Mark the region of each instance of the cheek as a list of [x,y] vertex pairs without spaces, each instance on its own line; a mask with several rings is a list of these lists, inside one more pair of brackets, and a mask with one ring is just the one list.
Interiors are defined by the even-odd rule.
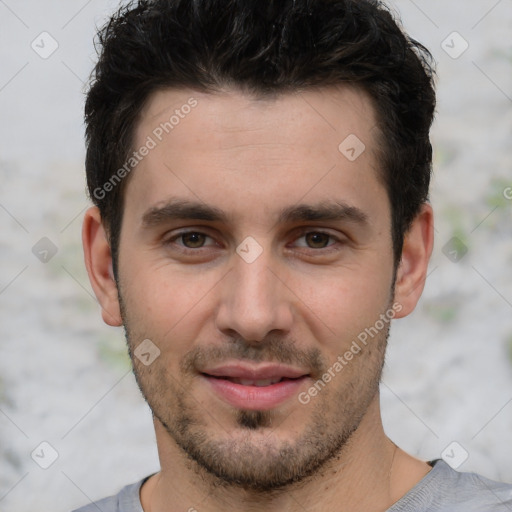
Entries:
[[199,331],[205,320],[211,312],[212,290],[218,280],[208,273],[175,271],[168,267],[163,266],[159,268],[150,268],[133,273],[134,278],[126,280],[127,284],[122,286],[123,294],[123,300],[126,305],[126,313],[131,332],[136,333],[138,338],[142,337],[151,339],[159,345],[172,345],[173,354],[188,351],[193,345]]
[[318,275],[305,277],[303,275],[294,277],[294,284],[290,286],[299,298],[296,302],[297,313],[301,320],[306,322],[308,329],[312,331],[318,340],[324,340],[325,345],[331,345],[333,351],[338,351],[350,344],[353,339],[366,328],[372,326],[380,316],[388,308],[391,298],[391,275],[382,272],[373,274],[361,269],[343,269],[325,276]]
[[391,236],[386,229],[387,218],[383,215],[381,228],[376,231],[375,238],[356,248],[347,248],[347,252],[342,252],[339,262],[327,265],[309,266],[300,265],[286,271],[286,278],[295,294],[314,312],[318,315],[319,319],[338,333],[342,333],[353,328],[363,328],[374,323],[381,313],[385,311],[389,304],[392,296],[393,274],[393,253],[391,243]]

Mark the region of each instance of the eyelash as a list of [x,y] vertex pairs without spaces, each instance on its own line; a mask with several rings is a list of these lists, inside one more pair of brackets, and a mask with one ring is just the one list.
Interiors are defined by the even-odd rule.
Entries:
[[[330,243],[324,247],[318,248],[303,246],[300,248],[316,252],[325,254],[327,251],[337,250],[333,248],[337,244],[344,244],[343,240],[327,232],[320,230],[303,230],[298,234],[300,235],[294,239],[298,240],[310,234],[320,234],[328,237]],[[178,240],[187,235],[194,234],[202,235],[212,240],[214,238],[203,232],[195,230],[185,230],[187,231],[182,231],[165,240],[163,245],[168,246],[173,244]],[[179,245],[179,250],[185,254],[196,254],[201,250],[213,246],[203,246],[196,248],[190,248],[183,245]]]

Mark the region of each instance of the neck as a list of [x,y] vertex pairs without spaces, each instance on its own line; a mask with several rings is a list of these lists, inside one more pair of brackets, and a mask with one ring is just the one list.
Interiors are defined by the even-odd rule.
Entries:
[[215,512],[230,509],[255,512],[262,511],[268,512],[300,510],[317,511],[331,509],[343,512],[381,512],[386,510],[416,484],[430,469],[429,465],[415,459],[396,447],[385,435],[380,417],[379,400],[377,396],[361,423],[339,455],[333,459],[316,474],[303,481],[278,491],[264,494],[224,485],[188,459],[157,420],[155,424],[161,467],[161,472],[148,480],[141,490],[141,501],[145,512],[172,512],[180,510],[208,512]]

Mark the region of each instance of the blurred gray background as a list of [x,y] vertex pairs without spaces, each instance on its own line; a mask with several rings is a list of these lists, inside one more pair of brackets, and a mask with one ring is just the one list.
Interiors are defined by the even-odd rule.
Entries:
[[[49,510],[63,512],[109,494],[159,468],[150,414],[136,387],[125,351],[123,332],[103,324],[83,266],[80,237],[81,221],[86,207],[82,111],[84,86],[95,59],[93,40],[96,28],[119,3],[105,0],[0,0],[0,507],[1,511],[24,512]],[[436,160],[431,199],[436,213],[436,244],[424,295],[414,315],[394,323],[382,388],[382,405],[386,431],[396,443],[424,460],[442,457],[462,471],[477,471],[491,478],[512,483],[512,0],[443,1],[439,0],[397,0],[388,4],[399,12],[407,31],[431,50],[438,64],[438,113],[432,136]]]

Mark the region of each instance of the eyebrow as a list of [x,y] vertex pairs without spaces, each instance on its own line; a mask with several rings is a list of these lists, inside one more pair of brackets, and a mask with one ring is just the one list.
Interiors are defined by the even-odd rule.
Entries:
[[347,221],[359,224],[368,224],[368,216],[360,209],[354,206],[350,206],[343,202],[323,202],[315,205],[300,204],[292,206],[285,209],[281,212],[278,218],[278,223],[288,223],[310,221]]
[[[144,213],[142,219],[142,227],[149,228],[174,220],[198,220],[214,222],[228,223],[229,217],[222,209],[204,203],[185,200],[174,200],[169,201],[162,206],[156,206],[151,208]],[[360,209],[342,202],[325,201],[318,204],[299,204],[288,207],[281,211],[278,216],[278,223],[284,224],[288,223],[314,221],[344,221],[363,225],[368,223],[368,216]]]
[[194,202],[187,200],[171,200],[162,206],[150,208],[142,217],[142,225],[147,228],[155,226],[171,220],[185,219],[209,221],[214,222],[227,222],[227,216],[221,209],[198,202]]

